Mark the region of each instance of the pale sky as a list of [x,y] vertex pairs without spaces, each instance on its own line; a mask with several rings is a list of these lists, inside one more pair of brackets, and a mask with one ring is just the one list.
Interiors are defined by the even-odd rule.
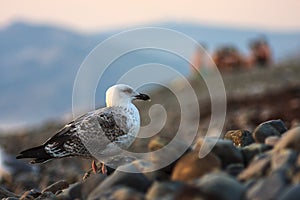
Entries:
[[153,23],[170,21],[183,22],[189,22],[210,25],[218,25],[248,28],[261,28],[269,30],[286,31],[291,31],[300,30],[300,0],[233,0],[229,1],[221,0],[123,0],[104,0],[39,0],[0,0],[0,27],[6,26],[14,21],[19,20],[42,24],[47,23],[61,26],[84,32],[91,32],[142,25]]

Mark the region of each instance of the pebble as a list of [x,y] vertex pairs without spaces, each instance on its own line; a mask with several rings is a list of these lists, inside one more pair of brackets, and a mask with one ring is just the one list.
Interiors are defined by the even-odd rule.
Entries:
[[208,145],[203,147],[205,148],[213,145],[212,150],[213,153],[217,155],[220,159],[222,164],[222,167],[225,168],[230,164],[237,163],[244,163],[243,158],[243,156],[241,152],[238,148],[234,146],[232,141],[231,140],[227,140],[215,138],[211,138],[207,137],[205,138],[201,138],[199,139],[194,147],[194,149],[198,151],[198,152],[203,150],[201,149],[203,145]]
[[150,188],[149,189],[146,195],[146,199],[153,200],[161,200],[159,199],[170,200],[175,199],[175,196],[178,191],[185,186],[184,185],[182,182],[168,181],[165,182],[154,182]]
[[241,150],[244,160],[243,158],[244,162],[245,166],[246,166],[251,162],[254,157],[263,153],[271,149],[272,149],[272,147],[265,144],[255,143],[248,146],[242,148]]
[[183,156],[177,163],[173,171],[171,178],[171,180],[178,181],[190,181],[200,177],[207,173],[208,173],[215,170],[220,170],[221,168],[221,162],[219,158],[212,152],[200,159],[197,151],[193,151]]
[[163,171],[165,170],[156,169],[157,165],[155,165],[151,162],[146,160],[139,159],[141,160],[135,160],[134,162],[130,163],[139,170],[139,172],[144,174],[150,181],[163,180],[169,179],[170,176]]
[[294,172],[292,175],[292,183],[295,184],[300,184],[300,170],[298,169],[295,171]]
[[203,193],[212,198],[209,199],[228,200],[240,200],[244,199],[245,189],[245,187],[240,183],[233,178],[223,173],[210,173],[195,181],[195,185],[200,188]]
[[64,180],[62,180],[57,182],[56,182],[47,187],[43,190],[42,189],[42,193],[49,192],[54,193],[52,194],[57,194],[55,193],[60,192],[64,189],[68,188],[69,187],[69,183]]
[[294,167],[297,160],[298,156],[296,152],[289,149],[285,149],[278,152],[272,152],[271,163],[271,167],[272,171],[275,171],[279,169],[289,169]]
[[285,124],[281,119],[276,119],[278,120],[271,120],[264,123],[268,123],[270,124],[281,134],[285,133],[288,129],[287,128]]
[[259,181],[251,188],[247,191],[247,195],[246,195],[248,199],[263,200],[268,200],[277,199],[285,190],[288,186],[288,183],[284,173],[281,172],[283,171],[278,171],[278,172],[270,174],[269,176],[264,179],[262,179]]
[[287,131],[277,144],[275,145],[274,150],[274,151],[278,151],[286,148],[294,150],[298,152],[299,154],[300,150],[300,127],[297,127],[292,129],[288,131]]
[[279,198],[277,199],[279,200],[299,200],[300,194],[300,185],[294,185],[292,186],[291,186],[284,191],[282,195],[281,194]]
[[267,137],[272,136],[276,136],[280,137],[281,135],[282,134],[288,130],[282,120],[278,119],[280,120],[272,120],[264,122],[257,126],[254,130],[252,134],[254,139],[257,143],[264,143]]
[[280,138],[279,136],[270,136],[266,138],[264,143],[267,145],[272,146],[274,146],[279,142]]
[[254,143],[254,140],[252,136],[252,133],[246,130],[232,130],[227,132],[226,131],[224,138],[225,139],[231,140],[233,142],[234,146],[239,147],[243,147],[251,144]]
[[20,198],[20,200],[32,199],[36,198],[41,195],[41,192],[37,190],[33,189],[32,190],[25,192]]
[[176,163],[182,156],[191,150],[188,144],[183,141],[184,140],[174,139],[172,140],[172,144],[168,143],[168,140],[163,137],[159,137],[157,136],[150,140],[150,141],[148,145],[148,149],[150,152],[150,160],[155,166],[155,168],[167,174],[171,175],[171,174]]
[[39,197],[35,198],[35,200],[57,200],[56,195],[51,192],[46,192],[42,193]]
[[0,198],[3,199],[1,198],[12,197],[16,197],[16,198],[19,196],[11,192],[0,186]]
[[189,184],[185,184],[181,182],[171,181],[166,181],[164,182],[155,182],[148,191],[146,195],[146,199],[149,200],[158,200],[165,199],[163,200],[183,199],[211,199],[208,196],[203,193],[200,189],[195,186]]
[[[56,196],[60,200],[66,200],[81,199],[86,199],[84,198],[83,198],[82,191],[82,183],[78,182],[78,183],[71,184],[68,188],[64,190]],[[93,185],[90,185],[90,187],[93,187]]]
[[[105,180],[106,176],[101,174],[97,174],[97,175],[91,177],[86,180],[85,182],[81,182],[79,186],[77,186],[77,190],[80,185],[81,195],[81,199],[87,199],[88,196],[93,190],[95,188],[99,185]],[[76,187],[72,188],[70,188],[70,196],[75,196],[71,194],[76,194]],[[73,191],[74,189],[74,193]]]
[[196,200],[201,199],[215,200],[208,194],[204,193],[201,189],[196,187],[197,186],[190,185],[186,185],[186,186],[180,189],[176,194],[174,199],[192,199]]
[[227,166],[225,170],[226,173],[234,177],[237,177],[245,168],[243,164],[231,164]]
[[[42,165],[35,171],[31,169],[22,171],[12,178],[14,182],[21,181],[20,185],[14,183],[15,193],[23,195],[21,197],[6,190],[11,183],[4,181],[0,188],[0,199],[23,200],[35,199],[40,200],[74,200],[85,199],[94,200],[98,199],[135,200],[153,200],[164,199],[168,200],[179,199],[220,200],[238,200],[251,199],[260,200],[269,199],[290,200],[299,199],[300,191],[300,126],[287,131],[282,120],[272,120],[260,124],[255,130],[253,136],[249,131],[243,130],[228,131],[222,139],[209,137],[199,138],[193,148],[188,148],[186,142],[178,140],[174,141],[175,145],[164,148],[170,142],[166,138],[157,136],[150,140],[148,147],[150,152],[149,160],[144,160],[122,155],[113,157],[107,164],[113,169],[111,175],[107,176],[100,174],[92,175],[85,182],[81,182],[81,176],[83,167],[79,164],[72,168],[73,164],[70,166],[71,172],[59,166],[68,166],[68,161],[60,162],[57,168],[57,164]],[[206,145],[213,148],[202,158],[199,153],[200,149]],[[63,175],[68,181],[57,181],[57,177]],[[171,157],[175,157],[167,165],[161,166]],[[46,188],[41,192],[31,188]],[[262,144],[259,138],[266,137]],[[255,142],[252,137],[257,134]],[[165,149],[157,154],[153,153]],[[47,175],[41,174],[47,171]]]
[[117,186],[110,188],[106,191],[93,197],[91,200],[106,200],[104,199],[111,200],[144,200],[144,196],[143,193],[141,193],[133,189],[125,186]]
[[248,167],[241,172],[238,176],[238,180],[242,181],[246,181],[251,179],[258,178],[265,176],[267,174],[271,164],[271,156],[266,154],[265,154],[258,156],[250,163]]
[[[136,161],[132,162],[132,163],[118,167],[116,171],[111,175],[109,176],[102,182],[92,191],[88,197],[88,199],[94,199],[94,197],[97,197],[108,190],[109,189],[113,187],[122,185],[131,188],[133,188],[138,191],[143,193],[146,192],[152,183],[140,170],[134,162]],[[129,173],[131,172],[136,172],[134,173]],[[141,173],[136,173],[139,172]]]

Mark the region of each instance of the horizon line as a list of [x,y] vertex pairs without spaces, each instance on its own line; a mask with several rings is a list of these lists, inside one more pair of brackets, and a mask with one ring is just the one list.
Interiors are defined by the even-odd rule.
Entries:
[[154,21],[146,23],[141,24],[117,26],[114,26],[102,29],[101,28],[97,29],[84,30],[78,27],[58,23],[50,22],[40,22],[31,20],[21,19],[16,19],[4,24],[0,24],[0,30],[6,29],[16,24],[22,24],[32,26],[41,27],[45,26],[46,27],[50,27],[57,28],[72,32],[89,35],[97,34],[101,33],[110,32],[122,31],[128,29],[140,28],[145,27],[157,27],[167,25],[188,25],[201,26],[210,28],[229,29],[247,31],[259,32],[266,33],[289,34],[296,34],[300,33],[300,28],[287,29],[269,28],[257,26],[245,26],[229,24],[214,23],[202,22],[197,22],[190,20],[182,20],[180,21],[176,20]]

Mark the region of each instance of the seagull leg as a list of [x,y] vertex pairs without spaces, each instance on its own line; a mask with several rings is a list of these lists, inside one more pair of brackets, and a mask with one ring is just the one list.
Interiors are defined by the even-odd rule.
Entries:
[[102,173],[100,174],[107,175],[107,169],[104,163],[103,162],[97,163],[101,165],[98,166],[95,160],[93,160],[91,166],[91,168],[87,171],[83,177],[83,181],[85,181],[89,176],[90,178],[91,173],[93,172],[95,174]]
[[98,167],[94,159],[92,162],[92,169],[95,174],[99,173],[98,172]]
[[101,170],[102,174],[107,175],[107,169],[104,163],[102,161],[101,164]]

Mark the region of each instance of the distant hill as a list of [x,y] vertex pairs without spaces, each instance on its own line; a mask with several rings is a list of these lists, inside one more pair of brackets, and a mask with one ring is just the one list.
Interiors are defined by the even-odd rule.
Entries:
[[[55,118],[71,111],[72,89],[77,70],[84,59],[93,48],[102,41],[114,33],[122,30],[117,30],[96,34],[83,34],[74,32],[51,26],[45,26],[35,25],[18,22],[0,30],[0,91],[1,95],[0,102],[0,127],[10,126],[16,124],[36,123],[51,118]],[[242,52],[247,53],[249,40],[257,37],[262,34],[267,38],[272,48],[275,60],[277,61],[284,60],[289,55],[300,49],[300,32],[292,33],[281,33],[253,30],[236,29],[225,27],[212,27],[193,24],[163,23],[165,24],[153,24],[150,26],[155,26],[164,27],[176,30],[186,34],[198,41],[206,44],[209,51],[213,51],[217,47],[226,44],[232,44],[239,48]],[[154,61],[179,66],[184,64],[163,55],[163,56],[155,58],[151,58],[147,57],[147,52],[142,52],[139,56],[133,55],[127,57],[120,61],[115,63],[116,66],[123,65],[130,67]],[[97,92],[100,106],[103,102],[103,90],[114,81],[113,77],[119,72],[116,70],[111,70]],[[183,74],[188,74],[188,65],[181,68]]]

